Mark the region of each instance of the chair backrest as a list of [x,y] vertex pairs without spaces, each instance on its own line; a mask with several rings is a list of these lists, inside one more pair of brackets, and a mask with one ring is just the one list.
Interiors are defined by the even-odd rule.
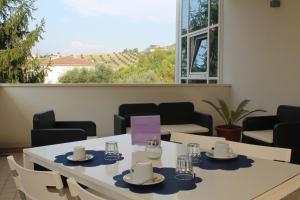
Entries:
[[251,157],[254,157],[269,160],[275,160],[279,161],[290,162],[291,156],[291,149],[283,148],[272,147],[256,145],[242,143],[229,141],[225,141],[229,143],[230,147],[234,153]]
[[280,105],[277,110],[277,116],[279,120],[279,122],[300,122],[300,107],[285,105]]
[[285,123],[282,123],[275,125],[274,132],[274,139],[273,139],[275,147],[286,148],[292,149],[291,162],[291,163],[300,164],[300,136],[299,132],[300,128],[300,122],[289,122]]
[[67,200],[66,194],[64,192],[63,188],[63,184],[59,173],[55,172],[47,172],[35,171],[24,168],[15,162],[13,156],[9,156],[7,159],[11,170],[12,170],[16,184],[18,190],[25,194],[25,196],[33,200]]
[[215,143],[219,141],[225,141],[225,138],[219,137],[208,136],[204,136],[188,134],[184,133],[172,132],[171,135],[171,141],[174,142],[186,144],[191,143],[199,143],[201,148],[210,150],[213,146],[214,148]]
[[119,115],[125,118],[125,121],[126,127],[130,127],[130,120],[131,116],[140,116],[155,115],[159,115],[158,108],[156,104],[152,103],[142,103],[140,104],[124,104],[120,105],[119,110]]
[[40,113],[38,113],[34,114],[33,119],[33,129],[44,129],[53,128],[55,125],[55,115],[53,110],[49,110],[51,111],[47,111]]
[[76,182],[74,178],[68,178],[67,181],[71,196],[75,198],[78,198],[84,200],[104,200],[104,199],[97,196],[85,190]]
[[161,103],[158,107],[161,117],[161,122],[163,125],[182,124],[188,124],[192,122],[193,121],[194,107],[193,103],[189,102],[175,102],[173,103]]

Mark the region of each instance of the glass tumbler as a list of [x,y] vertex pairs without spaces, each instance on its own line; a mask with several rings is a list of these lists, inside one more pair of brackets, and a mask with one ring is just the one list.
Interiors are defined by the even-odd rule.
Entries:
[[119,156],[118,146],[117,142],[113,141],[109,141],[105,143],[105,151],[104,158],[105,160],[114,161],[118,160],[120,155]]
[[197,164],[200,163],[201,154],[200,145],[197,143],[189,143],[187,146],[187,154],[191,159],[193,164]]
[[195,175],[194,174],[192,162],[191,158],[187,155],[181,155],[177,157],[177,163],[176,167],[175,178],[179,180],[193,180]]

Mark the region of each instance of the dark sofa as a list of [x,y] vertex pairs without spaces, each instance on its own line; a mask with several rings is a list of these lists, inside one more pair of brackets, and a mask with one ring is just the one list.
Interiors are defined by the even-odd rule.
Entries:
[[31,138],[32,146],[35,147],[56,144],[70,142],[84,140],[89,136],[96,136],[96,123],[89,121],[56,121],[54,111],[50,110],[45,112],[34,114],[33,119],[33,128],[31,131]]
[[193,103],[189,102],[177,102],[175,103],[162,103],[158,105],[153,103],[133,104],[124,104],[120,105],[118,114],[114,116],[114,131],[115,135],[124,134],[130,132],[130,116],[137,116],[160,115],[161,119],[161,125],[162,139],[169,140],[171,132],[179,132],[195,134],[212,136],[212,116],[204,113],[195,112]]
[[295,163],[300,164],[300,107],[284,105],[280,105],[277,110],[277,114],[273,116],[264,116],[250,117],[246,118],[243,122],[243,127],[242,142],[252,144],[280,147],[284,148],[288,148],[292,149],[292,153],[291,162]]

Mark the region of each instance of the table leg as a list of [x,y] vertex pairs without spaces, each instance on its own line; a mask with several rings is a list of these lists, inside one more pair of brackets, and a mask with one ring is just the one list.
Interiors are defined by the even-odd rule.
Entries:
[[33,170],[34,168],[34,163],[31,161],[29,156],[24,153],[23,154],[23,165],[25,168]]

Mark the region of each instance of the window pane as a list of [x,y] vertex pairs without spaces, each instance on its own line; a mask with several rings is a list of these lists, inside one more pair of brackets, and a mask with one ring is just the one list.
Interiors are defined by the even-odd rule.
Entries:
[[188,80],[188,83],[193,84],[197,84],[195,83],[200,84],[206,84],[207,82],[207,80]]
[[209,80],[209,84],[217,84],[219,82],[216,80]]
[[182,0],[182,9],[181,13],[182,11],[181,26],[182,26],[181,29],[182,34],[186,34],[187,33],[188,25],[188,1],[186,0]]
[[217,77],[218,75],[218,28],[214,28],[210,30],[210,63],[209,76],[212,77]]
[[203,35],[196,36],[191,38],[190,45],[191,59],[190,57],[191,65],[191,72],[206,72],[207,70],[207,55],[208,41],[207,34],[203,34]]
[[187,75],[187,37],[183,37],[182,39],[181,48],[181,75],[182,77],[186,77]]
[[211,0],[210,3],[210,23],[211,25],[218,24],[219,16],[219,0]]
[[189,32],[199,30],[208,26],[208,0],[190,0],[190,4],[189,19],[190,20],[189,25]]
[[181,83],[187,83],[187,80],[185,79],[181,79]]

